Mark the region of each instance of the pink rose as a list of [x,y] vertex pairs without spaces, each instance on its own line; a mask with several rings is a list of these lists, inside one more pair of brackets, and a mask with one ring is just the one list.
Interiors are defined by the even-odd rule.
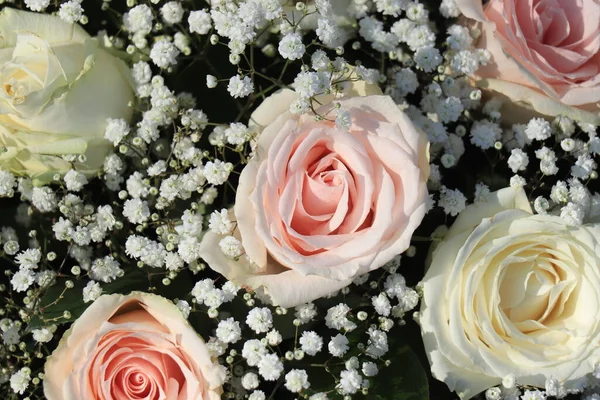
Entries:
[[[379,268],[410,245],[411,236],[425,214],[428,195],[426,185],[429,172],[427,141],[390,97],[378,95],[346,98],[338,101],[343,112],[349,112],[352,122],[348,131],[338,129],[332,120],[337,116],[332,103],[326,104],[317,110],[320,115],[327,114],[328,119],[316,121],[314,115],[293,116],[286,110],[297,95],[288,89],[267,98],[253,116],[253,121],[264,129],[259,137],[255,156],[241,172],[234,210],[238,225],[234,235],[241,239],[246,254],[237,260],[227,259],[218,247],[222,236],[209,231],[204,236],[201,245],[201,256],[212,268],[238,284],[255,290],[274,304],[289,307],[314,300],[349,285],[357,276]],[[374,89],[362,86],[354,89],[359,93],[373,93]]]
[[488,88],[508,97],[513,102],[525,103],[539,113],[550,116],[565,115],[577,120],[600,125],[600,0],[490,0],[483,8],[480,0],[456,0],[464,16],[483,22],[481,28],[482,33],[475,47],[486,49],[492,54],[492,62],[478,71],[479,86]]
[[144,293],[133,293],[129,295],[104,295],[97,299],[82,315],[65,334],[58,347],[47,361],[45,367],[44,391],[47,400],[123,400],[128,399],[195,400],[216,400],[221,398],[224,370],[212,361],[205,343],[188,323],[176,306],[162,297]]

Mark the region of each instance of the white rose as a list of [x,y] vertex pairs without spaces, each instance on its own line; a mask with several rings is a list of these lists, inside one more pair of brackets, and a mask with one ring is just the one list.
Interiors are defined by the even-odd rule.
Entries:
[[577,227],[569,226],[558,216],[533,214],[523,189],[506,188],[492,194],[488,202],[473,204],[463,211],[433,254],[432,261],[423,281],[423,297],[420,320],[424,343],[433,375],[443,381],[463,399],[467,399],[492,386],[500,384],[503,377],[513,374],[518,384],[544,387],[546,377],[556,378],[568,388],[591,371],[600,359],[600,268],[600,224]]
[[86,154],[86,163],[75,163],[75,169],[89,176],[96,174],[112,145],[103,138],[107,118],[119,118],[130,119],[132,110],[127,104],[134,99],[132,80],[125,64],[101,47],[97,39],[89,36],[80,26],[67,23],[58,17],[6,8],[0,14],[0,149],[0,166],[19,175],[31,176],[38,185],[49,182],[54,174],[67,172],[72,166],[59,156],[65,154]]

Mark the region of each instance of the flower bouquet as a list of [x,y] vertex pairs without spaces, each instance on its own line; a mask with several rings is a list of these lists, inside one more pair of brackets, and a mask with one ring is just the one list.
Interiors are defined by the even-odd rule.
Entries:
[[597,170],[600,147],[600,0],[89,0],[0,0],[0,301],[0,398],[10,400],[171,400],[484,399],[489,400],[600,399],[600,189]]

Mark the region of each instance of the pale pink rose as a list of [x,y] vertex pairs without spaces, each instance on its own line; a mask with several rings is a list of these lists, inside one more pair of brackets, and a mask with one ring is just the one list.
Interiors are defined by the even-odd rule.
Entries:
[[578,120],[600,124],[600,0],[491,0],[482,6],[482,0],[456,0],[464,16],[483,22],[480,26],[481,35],[475,47],[489,50],[493,58],[490,64],[479,69],[476,75],[483,80],[478,84],[505,95],[514,102],[526,103],[539,113],[547,115],[566,115]]
[[[265,127],[259,137],[255,156],[245,167],[240,176],[234,208],[237,229],[234,235],[241,239],[246,254],[238,260],[227,259],[217,245],[223,236],[208,231],[201,242],[201,257],[214,269],[236,283],[256,291],[274,304],[289,307],[311,301],[347,286],[355,277],[380,267],[409,246],[412,233],[420,223],[426,211],[427,192],[426,183],[429,173],[427,141],[389,96],[376,95],[339,99],[341,109],[350,113],[352,121],[349,131],[339,130],[331,120],[316,121],[314,115],[292,116],[283,104],[289,105],[296,97],[295,92],[284,90],[266,100],[252,118],[257,126]],[[331,102],[317,110],[319,114],[336,119]],[[280,115],[268,118],[275,109]],[[362,87],[358,92],[370,91]]]
[[156,295],[141,293],[133,293],[129,295],[104,295],[97,299],[73,324],[63,337],[58,347],[48,359],[45,366],[44,392],[47,400],[116,400],[139,399],[166,400],[220,400],[225,374],[223,368],[213,362],[205,343],[188,323],[175,305],[166,299]]

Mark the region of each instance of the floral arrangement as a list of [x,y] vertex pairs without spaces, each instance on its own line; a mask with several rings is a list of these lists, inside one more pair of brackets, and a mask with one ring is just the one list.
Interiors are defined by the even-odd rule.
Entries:
[[600,399],[600,188],[597,169],[600,147],[600,4],[599,0],[45,0],[0,0],[0,252],[3,273],[0,283],[0,399],[96,400],[477,399],[495,400]]

